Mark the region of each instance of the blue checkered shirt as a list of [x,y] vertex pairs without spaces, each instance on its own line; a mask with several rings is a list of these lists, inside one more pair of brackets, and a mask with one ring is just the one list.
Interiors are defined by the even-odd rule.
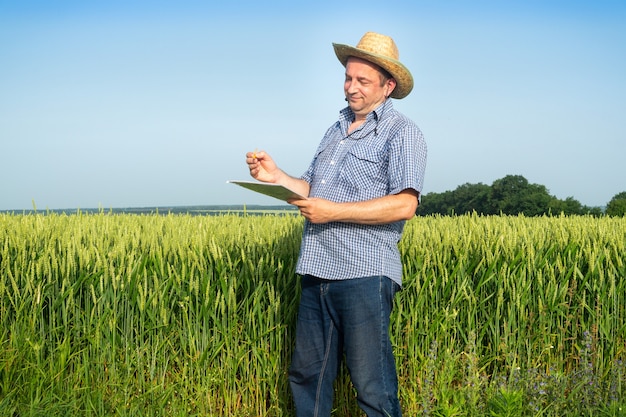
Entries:
[[[318,197],[337,202],[350,202],[363,201],[401,192],[406,189],[413,189],[421,193],[426,161],[427,148],[421,132],[413,122],[394,109],[391,100],[387,100],[370,114],[361,127],[348,135],[348,129],[355,116],[349,107],[342,110],[338,121],[327,130],[308,169],[301,177],[310,184],[310,197]],[[325,279],[337,280],[382,275],[402,285],[402,268],[398,245],[406,222],[398,221],[390,224],[374,225],[334,222],[323,224],[313,224],[306,220],[296,272],[302,275],[311,275]]]

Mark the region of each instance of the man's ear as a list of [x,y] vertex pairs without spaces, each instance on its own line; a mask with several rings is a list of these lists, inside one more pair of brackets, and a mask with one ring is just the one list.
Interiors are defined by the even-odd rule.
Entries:
[[391,95],[397,84],[395,79],[393,78],[389,78],[386,83],[387,91],[386,89],[385,97],[387,98]]

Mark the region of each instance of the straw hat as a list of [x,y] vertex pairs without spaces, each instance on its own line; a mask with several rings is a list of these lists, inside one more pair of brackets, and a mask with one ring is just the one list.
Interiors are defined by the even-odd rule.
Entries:
[[339,60],[345,67],[350,56],[361,58],[377,65],[386,70],[395,79],[397,84],[394,90],[390,96],[394,98],[401,99],[407,96],[411,91],[413,87],[413,78],[410,72],[403,64],[399,62],[399,54],[397,46],[391,37],[372,32],[367,32],[355,47],[347,45],[333,43],[334,50]]

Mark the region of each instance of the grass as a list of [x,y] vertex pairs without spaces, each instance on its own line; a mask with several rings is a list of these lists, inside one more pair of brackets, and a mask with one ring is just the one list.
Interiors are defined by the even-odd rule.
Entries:
[[[243,216],[235,213],[216,216],[167,215],[79,214],[0,214],[0,416],[110,415],[123,416],[290,416],[293,412],[286,375],[290,358],[299,290],[294,272],[303,220],[293,215]],[[626,294],[626,219],[581,217],[418,217],[409,222],[401,246],[405,268],[405,286],[397,299],[391,329],[398,365],[404,415],[459,416],[625,416]],[[335,415],[360,415],[345,368],[336,383]]]

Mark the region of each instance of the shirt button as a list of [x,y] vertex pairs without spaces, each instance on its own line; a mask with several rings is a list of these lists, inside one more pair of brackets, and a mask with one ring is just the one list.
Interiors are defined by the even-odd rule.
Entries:
[[327,182],[325,180],[321,180],[321,184],[325,184]]
[[335,161],[333,160],[329,163],[332,165],[336,164],[335,163]]

